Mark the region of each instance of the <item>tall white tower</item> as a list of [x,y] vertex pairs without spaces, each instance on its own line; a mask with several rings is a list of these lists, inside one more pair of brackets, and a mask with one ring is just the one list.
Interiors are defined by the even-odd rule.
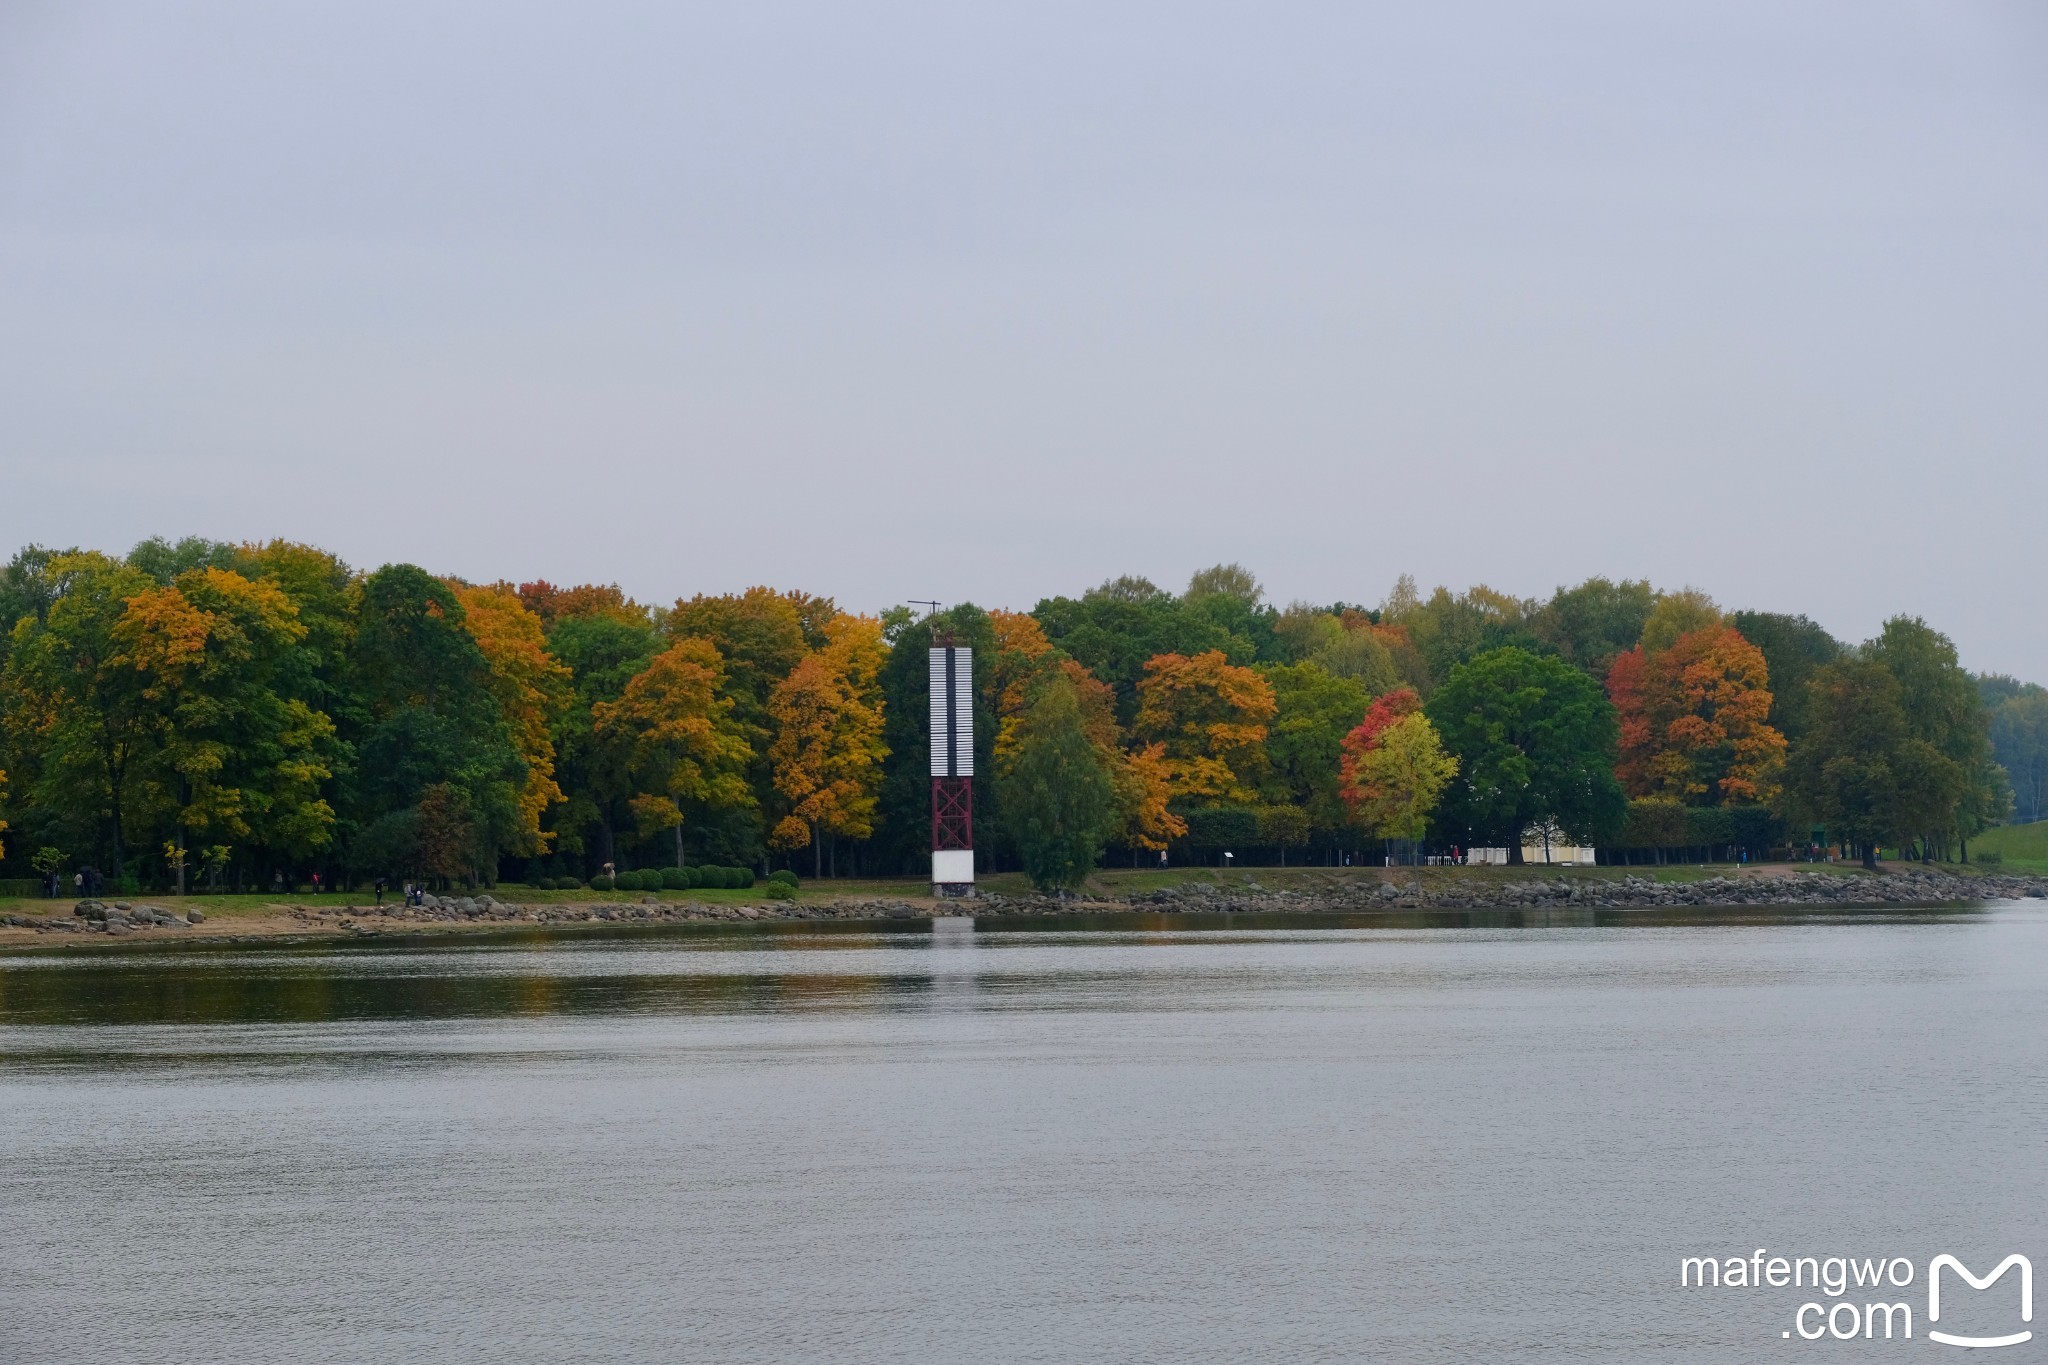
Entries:
[[973,710],[972,649],[954,645],[949,636],[936,639],[930,651],[930,772],[932,780],[932,879],[935,897],[968,897],[974,893],[974,860],[972,848]]

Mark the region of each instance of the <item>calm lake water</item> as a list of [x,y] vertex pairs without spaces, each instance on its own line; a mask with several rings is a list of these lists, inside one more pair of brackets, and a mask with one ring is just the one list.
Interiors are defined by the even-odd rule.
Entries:
[[[1917,913],[1590,919],[1532,927],[1231,917],[819,929],[815,926],[318,947],[42,953],[0,959],[0,1362],[30,1362],[1728,1361],[1924,1357],[1925,1278],[1889,1296],[1914,1305],[1914,1343],[1781,1337],[1814,1289],[1678,1289],[1682,1255],[1959,1256],[1981,1273],[2009,1251],[2048,1255],[2048,914],[2036,903]],[[1941,1324],[2014,1317],[1986,1291]],[[2039,1358],[2041,1339],[1995,1358]]]

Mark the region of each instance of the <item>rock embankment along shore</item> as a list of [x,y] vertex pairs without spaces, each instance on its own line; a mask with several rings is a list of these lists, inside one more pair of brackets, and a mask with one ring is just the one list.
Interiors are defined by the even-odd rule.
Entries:
[[1539,906],[1632,909],[1751,906],[1869,906],[1966,903],[1987,900],[2048,898],[2048,878],[2013,876],[1957,876],[1934,870],[1912,869],[1878,876],[1813,873],[1767,876],[1716,876],[1688,882],[1658,881],[1629,874],[1618,879],[1534,876],[1530,879],[1478,883],[1458,880],[1426,885],[1422,880],[1362,882],[1297,891],[1244,888],[1191,882],[1132,897],[1131,908],[1177,911],[1269,911],[1360,912],[1386,908],[1495,909]]
[[[1788,875],[1718,876],[1683,882],[1627,875],[1619,878],[1549,875],[1533,869],[1525,880],[1411,878],[1335,880],[1306,889],[1268,889],[1254,879],[1225,884],[1192,881],[1123,898],[983,895],[969,902],[852,897],[823,900],[771,900],[749,904],[662,900],[649,896],[635,902],[518,904],[487,895],[425,898],[422,905],[287,907],[269,924],[270,932],[376,933],[498,923],[513,925],[623,924],[905,919],[964,914],[978,916],[1142,911],[1180,913],[1366,913],[1388,909],[1473,910],[1530,908],[1649,909],[1672,907],[1841,907],[1962,903],[1998,899],[2048,899],[2048,878],[1994,875],[1958,876],[1934,869],[1897,869],[1880,876],[1796,872]],[[101,934],[118,937],[151,930],[185,931],[206,922],[206,912],[132,902],[80,901],[68,917],[0,914],[0,925],[52,934]],[[215,920],[206,933],[234,935],[238,920]]]
[[86,900],[76,903],[70,918],[42,917],[18,914],[0,914],[0,926],[30,928],[46,932],[97,932],[119,937],[140,930],[160,927],[181,929],[204,923],[208,915],[200,908],[172,910],[159,906],[125,901],[111,902]]

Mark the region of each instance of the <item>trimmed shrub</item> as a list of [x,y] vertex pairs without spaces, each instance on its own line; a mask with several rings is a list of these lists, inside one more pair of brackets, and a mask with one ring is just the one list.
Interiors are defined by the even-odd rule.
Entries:
[[782,901],[797,899],[797,887],[787,882],[771,879],[765,883],[764,892],[768,899]]
[[732,869],[721,866],[708,866],[704,869],[706,876],[706,886],[716,889],[733,889],[737,884],[732,874]]
[[799,877],[792,871],[786,868],[777,870],[769,875],[767,881],[772,884],[782,884],[794,889],[800,886]]
[[1182,841],[1189,847],[1204,849],[1227,849],[1255,846],[1259,839],[1257,812],[1248,807],[1221,807],[1186,812],[1187,832]]
[[734,886],[738,889],[749,889],[755,885],[755,874],[751,868],[735,868],[731,870],[735,875]]
[[659,876],[661,890],[683,890],[689,888],[689,879],[684,869],[677,867],[668,867],[660,870]]

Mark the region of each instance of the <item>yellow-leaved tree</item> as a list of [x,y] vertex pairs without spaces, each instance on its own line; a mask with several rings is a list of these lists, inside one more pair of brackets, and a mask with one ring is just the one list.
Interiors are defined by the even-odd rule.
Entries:
[[490,685],[528,776],[516,797],[518,820],[516,852],[535,856],[547,852],[553,836],[540,827],[543,813],[566,798],[555,777],[554,727],[573,695],[573,673],[547,651],[543,622],[507,584],[484,586],[453,585],[465,612],[464,623],[481,650],[489,667]]
[[882,696],[878,680],[886,651],[879,619],[845,614],[825,623],[826,645],[804,657],[772,691],[767,708],[773,737],[768,750],[775,789],[790,808],[771,832],[770,845],[785,852],[809,845],[814,850],[814,875],[824,875],[823,834],[864,839],[872,834],[884,756]]
[[1369,835],[1386,839],[1419,840],[1443,793],[1458,771],[1458,759],[1445,751],[1436,728],[1421,711],[1415,692],[1404,688],[1377,701],[1364,722],[1344,739],[1339,795],[1349,809],[1351,819]]
[[332,721],[286,688],[288,655],[307,632],[291,599],[272,581],[207,566],[182,573],[174,582],[132,595],[112,632],[115,666],[128,670],[139,685],[140,711],[154,739],[139,767],[147,807],[176,827],[166,855],[183,892],[189,837],[193,833],[226,840],[252,839],[300,856],[327,844],[335,816],[320,790],[330,775]]
[[593,706],[593,734],[600,745],[616,748],[633,795],[628,799],[642,838],[667,828],[673,831],[677,866],[685,862],[684,826],[691,811],[752,807],[754,800],[744,776],[751,749],[732,713],[733,701],[721,693],[724,678],[722,657],[709,641],[689,637],[657,655],[627,683],[620,700]]

